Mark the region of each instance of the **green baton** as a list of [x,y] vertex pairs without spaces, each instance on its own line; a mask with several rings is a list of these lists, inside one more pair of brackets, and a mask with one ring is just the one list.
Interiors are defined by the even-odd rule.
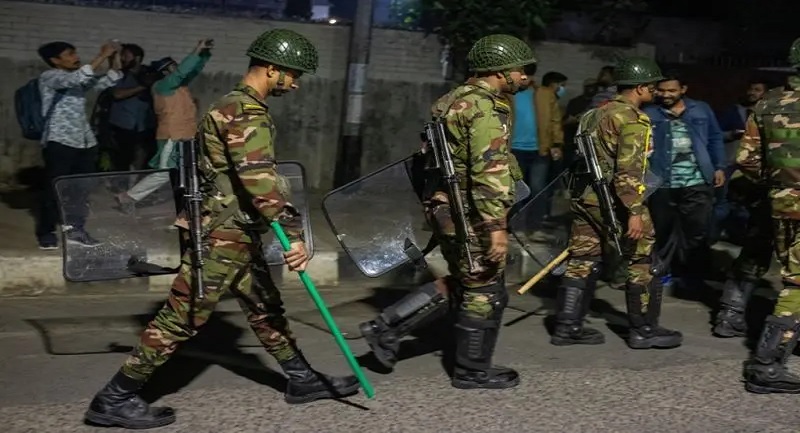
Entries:
[[[337,344],[344,355],[351,369],[357,378],[367,397],[370,399],[374,398],[375,392],[372,386],[367,379],[330,313],[324,301],[318,292],[313,282],[305,271],[299,271],[299,277],[321,314],[326,324],[333,335]],[[284,231],[278,222],[272,222],[271,226],[275,233],[284,251],[290,251],[290,243]]]

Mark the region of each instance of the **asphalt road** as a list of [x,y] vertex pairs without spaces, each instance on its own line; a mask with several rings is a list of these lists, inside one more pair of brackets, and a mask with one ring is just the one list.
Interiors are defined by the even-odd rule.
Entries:
[[[633,351],[614,332],[624,321],[619,313],[624,305],[621,291],[601,289],[590,323],[605,333],[608,342],[603,346],[557,347],[549,345],[541,307],[553,301],[532,296],[512,296],[495,361],[519,370],[523,383],[513,390],[467,391],[451,388],[438,352],[419,344],[404,345],[405,358],[392,373],[367,371],[378,395],[370,401],[361,394],[344,401],[328,401],[293,407],[283,403],[280,388],[284,385],[275,363],[256,344],[232,301],[221,304],[219,317],[175,358],[163,367],[146,391],[147,396],[162,396],[158,403],[176,406],[179,421],[156,432],[272,432],[520,432],[711,433],[800,432],[796,396],[747,394],[741,382],[741,365],[749,351],[741,339],[722,340],[709,335],[709,307],[698,301],[668,299],[662,323],[685,332],[685,345],[670,351]],[[125,296],[61,297],[7,298],[0,300],[0,419],[5,433],[38,432],[57,433],[102,431],[81,422],[90,397],[110,378],[124,359],[126,347],[135,343],[137,334],[159,297]],[[348,369],[329,334],[319,329],[321,322],[302,292],[285,299],[299,343],[317,369],[344,374]],[[356,323],[372,316],[376,300],[367,289],[325,290],[324,295],[341,328],[352,338]],[[349,340],[357,356],[368,352],[362,340]],[[764,315],[770,301],[760,300],[757,305]]]

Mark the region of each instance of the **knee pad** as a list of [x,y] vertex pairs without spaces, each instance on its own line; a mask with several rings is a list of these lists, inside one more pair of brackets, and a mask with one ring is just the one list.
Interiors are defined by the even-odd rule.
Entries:
[[430,282],[422,285],[396,303],[387,308],[381,313],[380,317],[386,324],[391,326],[401,322],[412,316],[418,311],[424,308],[430,304],[434,304],[446,301],[446,297],[439,293],[434,282]]

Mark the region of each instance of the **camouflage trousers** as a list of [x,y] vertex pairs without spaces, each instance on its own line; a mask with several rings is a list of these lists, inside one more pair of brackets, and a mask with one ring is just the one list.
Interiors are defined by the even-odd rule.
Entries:
[[[583,280],[589,278],[596,266],[602,261],[604,250],[612,245],[599,207],[573,204],[572,209],[575,216],[568,247],[570,253],[564,277],[572,279]],[[655,244],[653,227],[649,213],[646,208],[642,216],[645,228],[645,236],[635,242],[622,236],[620,240],[625,254],[624,259],[627,265],[627,281],[638,285],[647,286],[653,278],[650,272],[651,255]],[[623,234],[626,230],[627,216],[620,212],[619,220],[623,225]]]
[[491,315],[494,308],[491,297],[483,290],[477,290],[492,285],[504,283],[505,258],[499,262],[491,261],[486,257],[491,246],[490,234],[486,232],[476,231],[472,242],[468,243],[474,269],[470,271],[470,263],[465,252],[464,243],[455,236],[455,229],[450,214],[449,204],[440,204],[427,210],[426,215],[428,222],[433,229],[442,254],[448,265],[449,274],[459,283],[459,292],[454,294],[456,299],[460,299],[460,310],[466,312],[475,317],[488,319]]
[[773,256],[773,243],[774,239],[773,228],[773,220],[771,216],[771,209],[767,200],[763,199],[749,209],[749,215],[745,237],[740,253],[732,265],[730,278],[738,280],[745,280],[756,281],[766,274],[772,262]]
[[793,316],[800,321],[800,220],[778,219],[773,219],[773,225],[775,237],[775,251],[781,266],[781,273],[784,287],[781,291],[775,306],[774,315],[780,317]]
[[294,342],[285,318],[280,293],[270,277],[268,266],[262,252],[260,243],[247,244],[220,240],[211,238],[204,254],[203,280],[206,297],[201,300],[194,297],[191,269],[191,251],[187,251],[182,258],[180,269],[171,287],[169,298],[144,331],[137,347],[124,363],[121,371],[127,376],[140,380],[147,380],[156,368],[168,360],[182,342],[196,335],[199,328],[208,321],[222,295],[229,290],[236,295],[251,327],[267,351],[280,363],[297,355]]

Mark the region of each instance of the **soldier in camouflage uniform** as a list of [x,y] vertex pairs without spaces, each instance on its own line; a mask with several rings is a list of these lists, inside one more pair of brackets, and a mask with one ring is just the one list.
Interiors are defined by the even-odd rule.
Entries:
[[266,32],[254,41],[247,52],[251,60],[248,72],[234,90],[217,101],[203,118],[199,127],[199,174],[204,194],[202,209],[205,239],[203,275],[206,295],[204,299],[195,298],[192,293],[191,251],[186,252],[166,303],[146,328],[138,346],[110,382],[93,398],[85,419],[96,424],[138,429],[158,427],[174,422],[175,416],[171,408],[152,408],[136,394],[158,366],[166,362],[182,342],[192,337],[209,318],[221,296],[229,290],[237,296],[250,325],[265,348],[278,362],[289,378],[284,400],[290,403],[302,403],[356,393],[359,385],[355,377],[329,377],[313,370],[296,347],[285,318],[279,291],[271,280],[260,240],[270,221],[280,221],[291,242],[291,250],[284,255],[290,270],[303,270],[308,260],[299,213],[288,200],[288,185],[277,173],[274,151],[275,129],[265,101],[268,95],[277,96],[297,88],[297,81],[303,73],[315,73],[318,61],[317,51],[308,39],[290,30],[276,29]]
[[[658,323],[661,308],[663,288],[660,277],[652,275],[661,267],[656,265],[653,250],[654,243],[652,222],[644,202],[646,166],[651,144],[651,121],[639,108],[641,104],[652,101],[656,82],[662,78],[660,69],[651,59],[632,57],[621,61],[615,70],[618,94],[607,103],[587,113],[581,120],[581,131],[586,131],[594,137],[598,161],[611,185],[619,221],[626,224],[623,228],[627,263],[626,304],[631,328],[627,342],[629,347],[637,349],[678,347],[682,342],[682,334],[660,327]],[[583,321],[595,292],[601,269],[603,247],[608,245],[608,232],[600,211],[598,197],[588,182],[579,178],[572,191],[572,206],[575,216],[569,246],[570,255],[558,294],[558,308],[555,330],[550,342],[555,345],[588,344],[602,344],[605,338],[599,331],[583,326]]]
[[740,253],[734,261],[724,286],[720,302],[720,309],[717,315],[713,332],[715,336],[722,338],[743,337],[747,332],[745,314],[748,303],[761,278],[767,273],[772,262],[773,240],[773,231],[770,205],[763,179],[756,182],[744,176],[732,179],[729,188],[731,199],[747,206],[749,213],[744,241]]
[[473,240],[469,244],[475,269],[471,272],[462,243],[458,240],[445,186],[439,177],[428,179],[423,199],[427,220],[447,262],[451,276],[427,284],[383,312],[379,318],[361,325],[361,330],[379,360],[389,367],[395,363],[399,339],[414,327],[447,311],[448,296],[453,296],[456,313],[455,335],[456,341],[455,365],[452,386],[463,389],[490,388],[497,389],[514,387],[520,382],[517,372],[512,369],[493,365],[492,359],[499,332],[503,311],[509,301],[504,276],[508,248],[507,215],[514,202],[515,193],[512,165],[508,144],[510,108],[503,94],[516,92],[525,78],[522,67],[536,62],[533,53],[527,44],[513,36],[497,34],[485,37],[476,42],[468,54],[468,65],[475,76],[438,100],[432,108],[432,116],[445,122],[446,136],[452,152],[454,165],[464,197],[465,213]]
[[[751,358],[745,365],[744,374],[746,390],[757,393],[800,393],[800,377],[789,372],[785,364],[797,344],[800,327],[800,156],[800,74],[788,78],[789,88],[779,93],[772,92],[757,103],[747,123],[737,156],[737,162],[745,175],[756,181],[766,176],[773,221],[775,250],[780,263],[783,287],[772,315],[767,317],[762,334]],[[789,63],[800,71],[800,38],[791,45]]]

